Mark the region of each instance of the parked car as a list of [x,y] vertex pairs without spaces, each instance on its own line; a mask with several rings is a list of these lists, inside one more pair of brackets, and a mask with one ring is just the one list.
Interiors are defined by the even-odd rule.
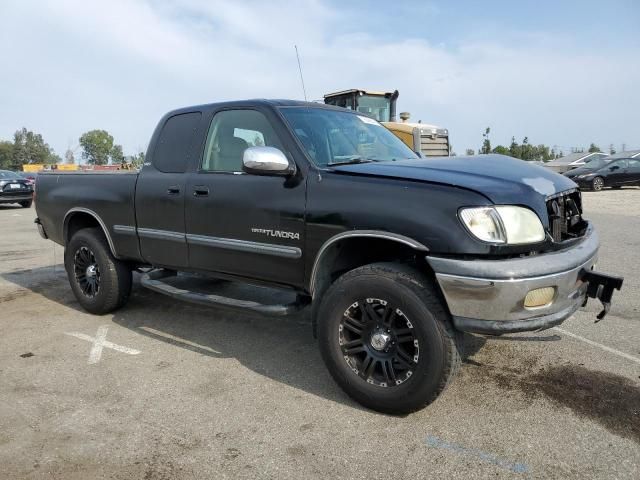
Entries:
[[597,156],[598,157],[593,157],[589,160],[582,166],[568,171],[562,174],[567,177],[572,179],[577,176],[585,174],[590,173],[603,167],[607,164],[613,160],[609,157],[605,157]]
[[15,172],[4,170],[0,170],[0,204],[17,203],[26,208],[30,208],[32,204],[34,189],[27,179],[24,178]]
[[[178,299],[281,316],[308,306],[324,362],[338,384],[362,405],[385,412],[404,413],[419,409],[435,399],[455,375],[461,361],[462,331],[498,335],[510,332],[536,331],[560,324],[594,296],[605,304],[599,319],[608,311],[613,291],[621,286],[620,278],[593,272],[600,242],[592,224],[582,217],[581,193],[572,181],[547,169],[505,156],[420,158],[380,123],[355,111],[313,103],[282,100],[257,100],[193,106],[168,113],[158,124],[140,172],[86,173],[42,173],[37,177],[37,225],[41,235],[65,246],[64,262],[71,287],[81,306],[93,314],[105,314],[125,305],[131,291],[132,271],[140,267],[155,268],[141,277],[142,286]],[[224,297],[172,286],[170,278],[180,271],[296,291],[296,302],[276,305]]]
[[28,181],[31,186],[35,185],[37,176],[37,172],[16,172],[20,176]]
[[599,191],[606,187],[620,188],[624,186],[640,186],[640,158],[625,158],[611,161],[604,166],[598,169],[580,174],[571,179],[582,188],[588,188],[595,191]]

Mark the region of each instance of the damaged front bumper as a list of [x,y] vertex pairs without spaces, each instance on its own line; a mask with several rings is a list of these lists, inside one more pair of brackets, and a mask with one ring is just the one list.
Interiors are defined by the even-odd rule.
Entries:
[[[600,298],[605,308],[600,315],[604,316],[608,310],[614,288],[619,290],[623,279],[593,272],[597,259],[599,240],[594,228],[590,226],[581,241],[564,250],[521,258],[498,260],[465,260],[433,256],[425,257],[435,274],[453,318],[454,325],[458,330],[486,334],[497,334],[541,330],[560,324],[586,303],[587,297]],[[530,306],[529,297],[534,296],[539,292],[548,296],[548,301],[541,305]]]

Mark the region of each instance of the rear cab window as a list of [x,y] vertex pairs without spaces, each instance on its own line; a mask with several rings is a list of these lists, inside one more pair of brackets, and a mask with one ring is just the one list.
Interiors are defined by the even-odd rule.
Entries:
[[153,158],[153,164],[156,169],[165,173],[182,173],[186,172],[192,153],[196,136],[196,132],[202,116],[202,112],[190,112],[172,116],[166,121],[159,136]]

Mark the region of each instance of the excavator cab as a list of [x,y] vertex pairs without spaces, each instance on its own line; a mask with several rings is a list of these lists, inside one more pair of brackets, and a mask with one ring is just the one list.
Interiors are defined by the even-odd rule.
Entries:
[[358,89],[351,89],[328,94],[324,96],[324,103],[357,111],[375,118],[414,151],[423,156],[448,156],[450,152],[449,136],[448,130],[434,125],[419,123],[409,123],[409,113],[404,112],[400,114],[402,121],[398,122],[396,118],[396,104],[399,94],[398,90],[391,92],[383,92]]
[[333,105],[357,111],[371,116],[380,122],[394,122],[396,119],[396,103],[399,93],[397,90],[393,92],[380,92],[355,89],[350,89],[325,95],[324,100],[325,104]]

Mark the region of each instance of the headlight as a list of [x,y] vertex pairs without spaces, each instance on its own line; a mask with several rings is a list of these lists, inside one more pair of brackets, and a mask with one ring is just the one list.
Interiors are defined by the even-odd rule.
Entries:
[[467,208],[460,210],[460,218],[469,231],[477,238],[483,241],[493,243],[522,244],[541,242],[545,239],[545,233],[541,221],[535,213],[527,208],[515,206],[497,206],[489,207]]

